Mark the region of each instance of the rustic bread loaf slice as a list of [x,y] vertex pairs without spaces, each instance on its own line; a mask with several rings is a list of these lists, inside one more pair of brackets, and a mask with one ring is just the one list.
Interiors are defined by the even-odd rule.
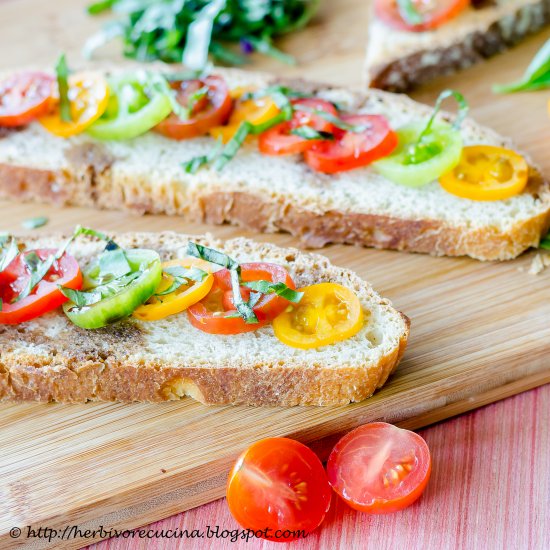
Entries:
[[366,59],[366,76],[369,86],[392,91],[403,92],[438,76],[455,72],[503,51],[550,23],[550,0],[495,0],[477,3],[478,7],[470,7],[453,19],[434,30],[423,32],[409,32],[396,30],[383,23],[372,14],[369,26]]
[[[226,336],[207,334],[193,327],[183,312],[160,321],[144,322],[131,318],[99,330],[84,330],[72,324],[60,310],[16,326],[0,325],[0,400],[17,401],[52,401],[72,403],[90,401],[162,401],[180,399],[188,395],[205,404],[294,405],[339,405],[365,399],[381,386],[396,367],[405,349],[409,331],[409,321],[353,272],[334,266],[324,257],[239,238],[222,243],[207,236],[191,238],[196,242],[218,249],[240,261],[267,261],[286,266],[298,287],[320,282],[337,282],[350,288],[358,295],[365,312],[365,324],[358,334],[347,340],[317,349],[303,350],[287,347],[276,338],[270,325],[250,333]],[[158,234],[148,233],[124,234],[113,236],[120,245],[126,248],[142,247],[156,249],[165,260],[185,256],[189,236],[167,232]],[[105,246],[87,237],[79,237],[69,249],[83,267]],[[64,239],[49,237],[22,240],[28,248],[60,246]]]
[[[195,174],[186,174],[181,162],[210,152],[215,142],[209,137],[180,141],[170,140],[152,131],[131,141],[99,142],[84,134],[68,139],[52,136],[36,123],[18,131],[8,131],[0,141],[0,197],[112,209],[128,209],[142,213],[165,213],[218,224],[229,222],[264,232],[287,231],[301,238],[307,246],[319,246],[335,242],[452,256],[468,255],[483,260],[512,259],[531,246],[536,246],[550,224],[550,187],[530,160],[530,182],[525,192],[507,200],[481,202],[460,198],[447,193],[436,181],[416,190],[388,181],[369,167],[327,176],[313,171],[298,156],[274,157],[261,154],[255,143],[246,144],[220,173],[211,167],[203,167]],[[365,92],[295,81],[287,81],[266,75],[235,70],[219,70],[231,87],[285,84],[335,102],[344,110],[385,115],[394,128],[429,116],[432,109],[402,96],[374,90]],[[462,126],[464,143],[513,146],[510,141],[468,119]]]

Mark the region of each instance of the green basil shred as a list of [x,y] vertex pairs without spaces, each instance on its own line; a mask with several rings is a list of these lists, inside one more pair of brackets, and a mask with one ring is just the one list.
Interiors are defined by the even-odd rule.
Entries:
[[423,23],[424,19],[422,15],[418,10],[413,0],[397,0],[399,11],[401,16],[405,22],[411,25],[419,25]]
[[70,101],[68,96],[69,92],[69,86],[68,79],[70,72],[66,60],[65,54],[61,54],[55,67],[58,85],[59,97],[60,119],[66,122],[71,122],[72,118],[70,105]]
[[40,216],[32,218],[30,218],[25,220],[20,224],[26,229],[36,229],[42,227],[48,223],[49,219],[45,216]]

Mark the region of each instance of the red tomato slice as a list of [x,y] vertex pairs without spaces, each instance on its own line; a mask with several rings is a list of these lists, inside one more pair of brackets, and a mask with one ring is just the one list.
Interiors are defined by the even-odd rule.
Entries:
[[323,466],[316,454],[303,444],[287,438],[268,438],[255,443],[244,452],[238,459],[230,473],[227,486],[227,501],[231,514],[242,527],[254,530],[257,536],[263,531],[261,537],[269,540],[282,542],[304,537],[320,525],[329,509],[331,500],[331,492]]
[[[187,310],[191,324],[202,331],[214,334],[235,334],[254,331],[268,323],[283,311],[288,305],[288,301],[274,294],[266,294],[262,296],[253,308],[260,323],[248,324],[239,316],[234,316],[236,312],[233,302],[230,272],[227,268],[214,273],[214,284],[208,296],[200,302],[191,306]],[[276,283],[283,282],[290,288],[295,289],[295,284],[286,270],[282,266],[266,263],[250,263],[241,265],[241,281],[246,282],[264,280]],[[251,291],[246,287],[241,287],[241,294],[244,300],[248,300]]]
[[[2,301],[2,307],[0,313],[0,324],[18,324],[35,318],[62,305],[68,299],[59,291],[58,284],[73,289],[82,289],[82,275],[77,262],[74,258],[66,253],[54,263],[50,270],[34,289],[30,295],[17,302],[12,303],[26,286],[30,278],[30,274],[26,265],[21,259],[32,251],[26,251],[16,257],[0,275],[0,297]],[[42,261],[51,255],[57,253],[56,249],[39,249],[34,251]]]
[[55,103],[52,98],[54,78],[47,74],[36,72],[26,72],[13,75],[0,83],[0,126],[9,127],[14,127],[27,124],[37,118],[47,114]]
[[322,140],[311,139],[307,139],[291,133],[292,130],[302,126],[308,126],[319,132],[333,132],[334,128],[333,124],[320,116],[316,114],[303,110],[299,110],[301,106],[310,109],[314,109],[323,111],[333,116],[337,116],[337,110],[333,104],[325,100],[313,98],[296,99],[292,102],[295,109],[292,120],[279,124],[268,130],[260,135],[258,144],[260,152],[264,154],[271,155],[298,154],[306,151],[310,149],[315,145],[322,142]]
[[226,123],[231,112],[232,102],[226,82],[223,78],[216,76],[209,76],[202,80],[192,80],[176,81],[171,83],[172,89],[176,90],[178,102],[187,108],[192,95],[204,87],[208,88],[208,93],[193,104],[190,118],[186,120],[180,120],[174,112],[154,128],[159,132],[167,137],[178,140],[192,138],[204,135],[212,128]]
[[327,464],[329,483],[344,501],[353,508],[365,512],[378,514],[398,511],[409,506],[420,497],[428,482],[431,470],[431,459],[428,447],[424,439],[417,434],[383,422],[378,422],[364,425],[347,434],[336,444],[329,457]]
[[470,4],[470,0],[415,0],[415,6],[418,12],[423,19],[422,23],[416,24],[408,23],[403,17],[396,0],[376,0],[375,5],[375,15],[382,21],[392,27],[400,30],[416,32],[420,32],[436,28],[440,26],[457,15]]
[[310,167],[319,172],[332,173],[349,170],[368,165],[377,160],[388,155],[397,147],[398,141],[397,135],[390,127],[386,118],[380,115],[345,115],[340,118],[347,123],[367,127],[363,132],[357,133],[348,131],[340,132],[335,141],[325,141],[317,144],[311,149],[305,152],[305,160]]

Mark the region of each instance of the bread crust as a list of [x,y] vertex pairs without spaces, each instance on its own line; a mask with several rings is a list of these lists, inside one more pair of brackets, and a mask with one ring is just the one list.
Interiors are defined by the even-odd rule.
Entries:
[[542,0],[535,4],[520,7],[511,18],[507,15],[493,22],[483,31],[475,30],[456,43],[445,47],[436,46],[432,49],[423,49],[396,59],[390,59],[386,62],[367,65],[366,69],[368,86],[394,92],[406,92],[439,76],[451,74],[502,52],[518,43],[526,37],[540,30],[550,23],[550,1]]
[[[165,193],[153,195],[142,189],[139,181],[128,185],[116,185],[106,167],[99,176],[91,165],[82,169],[73,177],[62,171],[48,171],[0,164],[0,197],[23,201],[37,200],[58,205],[86,206],[107,209],[125,209],[141,214],[159,214],[184,215],[196,221],[214,224],[233,223],[259,232],[270,233],[284,231],[298,237],[307,248],[320,248],[329,243],[343,243],[385,249],[424,253],[439,256],[468,256],[484,261],[513,259],[531,246],[537,246],[541,236],[550,229],[550,210],[515,225],[512,230],[504,233],[495,228],[471,228],[464,226],[453,226],[431,219],[410,220],[381,215],[346,212],[335,210],[319,213],[288,202],[262,197],[246,192],[208,192],[181,200],[176,194]],[[533,187],[548,193],[540,174],[535,170],[532,174]]]

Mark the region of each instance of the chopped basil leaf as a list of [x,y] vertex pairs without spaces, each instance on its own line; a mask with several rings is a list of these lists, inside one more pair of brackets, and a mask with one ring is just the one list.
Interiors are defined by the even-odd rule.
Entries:
[[93,290],[91,291],[80,291],[68,288],[58,285],[58,287],[62,294],[66,297],[72,302],[79,308],[95,304],[101,300],[101,293]]
[[156,293],[155,296],[162,296],[173,293],[181,287],[188,285],[190,281],[202,282],[208,273],[198,268],[189,268],[187,269],[180,266],[175,266],[164,269],[164,273],[168,274],[174,279],[172,283],[168,288],[161,292]]
[[113,278],[118,278],[128,274],[132,271],[132,269],[128,261],[124,250],[118,246],[114,249],[106,249],[99,257],[98,264],[99,262],[99,277],[103,280],[108,277]]
[[318,131],[310,126],[305,125],[292,129],[291,129],[290,133],[298,136],[308,140],[334,140],[334,136],[332,133],[323,131]]
[[55,261],[58,259],[56,254],[50,254],[43,262],[33,250],[23,255],[22,259],[28,270],[30,277],[22,291],[17,295],[13,301],[15,303],[29,296],[36,286],[38,285],[51,269]]
[[539,247],[546,250],[550,250],[550,232],[546,237],[542,239],[539,245]]
[[238,269],[230,269],[230,273],[234,304],[237,310],[247,324],[255,324],[259,322],[251,306],[243,300],[240,289],[240,278]]
[[336,116],[321,109],[315,108],[309,107],[311,106],[297,104],[293,107],[298,110],[314,114],[327,121],[331,123],[338,128],[349,132],[356,133],[362,133],[368,129],[368,125],[356,125],[347,123],[337,116]]
[[188,99],[187,109],[191,113],[198,102],[208,95],[209,90],[208,86],[202,86],[201,88],[190,95]]
[[145,86],[149,86],[158,93],[164,94],[169,100],[173,112],[182,121],[190,119],[190,110],[182,105],[178,100],[176,91],[172,89],[167,79],[161,74],[147,72],[144,83]]
[[258,303],[262,296],[262,292],[251,292],[250,295],[248,302],[249,307],[253,308]]
[[287,300],[294,303],[298,303],[303,296],[303,293],[294,290],[290,288],[285,284],[281,282],[275,283],[263,280],[256,281],[246,282],[242,284],[250,289],[263,294],[267,294],[274,293]]
[[497,93],[509,93],[521,91],[532,91],[550,87],[550,40],[548,40],[537,53],[527,68],[521,79],[519,81],[509,84],[493,86],[493,91]]
[[55,68],[56,72],[59,94],[59,99],[60,117],[62,121],[71,122],[72,120],[70,101],[68,96],[69,92],[69,82],[68,84],[69,71],[66,60],[65,54],[61,54],[58,60]]
[[3,305],[3,301],[1,297],[0,299],[0,311],[2,311]]
[[229,269],[238,269],[239,265],[237,262],[225,254],[216,250],[204,246],[193,242],[188,242],[187,254],[190,256],[202,259]]
[[[13,260],[17,257],[19,253],[19,249],[16,242],[14,238],[6,235],[0,242],[0,272],[4,271]],[[9,241],[9,243],[6,247],[6,245]]]
[[92,4],[87,7],[87,12],[92,15],[95,15],[100,13],[111,8],[115,4],[117,0],[101,0]]
[[211,151],[208,155],[205,155],[194,157],[187,161],[182,163],[182,166],[185,172],[190,174],[194,174],[203,166],[208,164],[217,157],[220,153],[223,147],[223,144],[220,138],[217,142],[215,147]]
[[422,15],[418,10],[413,0],[397,0],[399,11],[401,16],[405,22],[411,25],[418,25],[423,23],[424,19]]
[[36,217],[25,220],[22,222],[22,226],[27,229],[34,229],[39,228],[47,224],[49,220],[47,217],[43,216],[38,216],[40,217]]

